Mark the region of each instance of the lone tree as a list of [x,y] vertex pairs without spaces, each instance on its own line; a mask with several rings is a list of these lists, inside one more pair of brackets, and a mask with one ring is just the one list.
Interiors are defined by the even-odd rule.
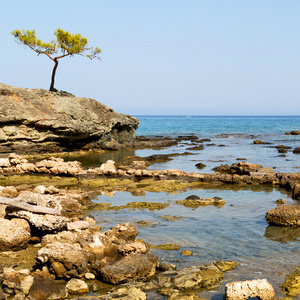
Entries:
[[[44,54],[50,58],[54,62],[54,66],[51,78],[50,91],[57,91],[54,87],[54,83],[56,71],[58,66],[58,60],[64,57],[70,56],[79,55],[92,59],[96,58],[100,59],[98,55],[101,53],[101,49],[95,47],[95,50],[93,47],[87,48],[88,40],[84,37],[79,34],[71,34],[67,31],[63,31],[62,29],[58,29],[53,33],[56,37],[56,41],[52,41],[49,43],[45,43],[40,40],[36,38],[36,34],[35,30],[24,30],[21,32],[20,30],[16,30],[11,33],[16,39],[19,44],[23,44],[27,46],[34,51],[39,55]],[[60,49],[63,54],[56,56],[53,54],[57,54]],[[83,53],[89,51],[88,55]]]

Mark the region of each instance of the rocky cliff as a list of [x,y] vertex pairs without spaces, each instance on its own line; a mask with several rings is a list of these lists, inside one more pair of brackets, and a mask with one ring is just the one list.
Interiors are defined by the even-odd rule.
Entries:
[[61,151],[96,148],[103,149],[113,149],[128,148],[132,146],[135,138],[135,134],[139,123],[137,119],[130,116],[115,112],[110,108],[93,99],[75,97],[66,93],[52,92],[40,89],[25,89],[11,86],[0,83],[0,152],[9,152],[13,151],[26,152]]

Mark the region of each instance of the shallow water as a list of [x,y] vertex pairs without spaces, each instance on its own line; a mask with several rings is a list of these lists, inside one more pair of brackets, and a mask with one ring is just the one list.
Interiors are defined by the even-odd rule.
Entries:
[[[110,196],[100,195],[93,201],[110,202],[114,205],[122,205],[134,201],[140,201],[170,203],[168,208],[154,211],[144,210],[94,211],[89,213],[105,231],[119,223],[144,221],[154,222],[148,227],[139,227],[139,237],[152,245],[176,243],[182,248],[178,251],[167,251],[152,249],[151,252],[158,255],[161,261],[174,262],[180,267],[204,264],[220,259],[238,261],[238,268],[227,273],[221,286],[212,291],[204,291],[201,296],[208,299],[221,300],[224,294],[224,287],[227,282],[266,278],[275,288],[277,297],[281,296],[280,283],[284,281],[286,275],[292,272],[296,266],[300,266],[300,229],[274,227],[267,224],[265,218],[266,211],[277,206],[275,201],[280,198],[286,200],[288,204],[300,204],[296,201],[293,201],[285,191],[269,187],[252,187],[240,189],[228,185],[221,188],[186,189],[174,194],[148,192],[143,196],[135,196],[128,192],[113,192]],[[85,166],[98,166],[110,158],[118,162],[127,155],[148,156],[154,154],[182,153],[188,151],[195,155],[175,156],[172,161],[151,165],[148,169],[169,169],[174,168],[189,172],[211,173],[213,167],[223,164],[232,164],[242,159],[249,162],[261,164],[265,167],[273,167],[275,172],[300,172],[300,155],[293,154],[292,150],[300,145],[300,136],[286,135],[286,131],[300,130],[300,117],[168,117],[143,116],[139,117],[141,123],[137,135],[155,136],[159,135],[163,136],[196,135],[199,139],[208,138],[212,141],[204,143],[204,150],[186,150],[192,143],[183,142],[176,146],[160,150],[140,150],[128,152],[124,151],[101,154],[88,158],[71,158],[81,160]],[[176,204],[176,200],[182,200],[192,194],[207,198],[216,196],[224,198],[226,204],[222,207],[210,206],[193,209]],[[292,148],[282,156],[274,146],[283,145]],[[167,215],[181,218],[177,221],[167,221],[160,217]],[[193,256],[181,256],[181,250],[192,250]],[[207,166],[199,171],[194,165],[201,162]],[[166,299],[149,292],[149,299]],[[252,141],[261,139],[266,144],[256,145]]]
[[[266,210],[277,207],[275,201],[280,198],[291,204],[297,204],[286,193],[269,187],[268,189],[259,189],[255,191],[249,189],[239,190],[202,189],[188,190],[173,194],[147,192],[145,196],[137,197],[127,192],[115,192],[114,198],[102,194],[93,201],[110,202],[114,205],[123,205],[133,201],[169,202],[169,207],[162,210],[151,211],[147,210],[131,210],[125,209],[117,211],[95,211],[90,213],[104,230],[123,222],[137,222],[143,220],[154,222],[148,227],[138,227],[139,233],[138,237],[153,245],[173,243],[179,244],[181,248],[179,251],[166,251],[152,248],[151,253],[157,254],[161,261],[174,262],[180,267],[204,264],[220,259],[225,260],[232,260],[239,263],[238,268],[233,271],[226,273],[225,279],[221,287],[212,292],[205,292],[200,295],[211,299],[222,299],[224,292],[224,283],[239,280],[248,280],[265,278],[272,284],[279,294],[279,284],[284,281],[284,276],[292,271],[299,264],[300,244],[300,229],[280,228],[268,225],[265,220]],[[192,194],[207,198],[216,196],[224,198],[226,204],[222,207],[210,206],[193,209],[176,204],[176,200],[181,200]],[[167,221],[159,217],[168,215],[182,218],[177,221]],[[181,250],[189,250],[193,251],[193,256],[181,256]]]

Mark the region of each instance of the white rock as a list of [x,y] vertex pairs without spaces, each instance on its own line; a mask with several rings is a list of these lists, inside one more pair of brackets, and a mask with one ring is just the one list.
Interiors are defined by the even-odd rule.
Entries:
[[225,299],[228,300],[242,300],[257,297],[258,299],[265,300],[270,300],[274,299],[275,293],[273,288],[271,284],[268,283],[266,279],[257,279],[259,280],[246,281],[242,281],[230,283],[226,284],[225,289]]

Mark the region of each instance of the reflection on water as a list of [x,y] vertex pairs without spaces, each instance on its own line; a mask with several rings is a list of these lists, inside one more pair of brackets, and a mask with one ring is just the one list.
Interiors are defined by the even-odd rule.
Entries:
[[[226,282],[266,278],[274,287],[276,291],[280,296],[280,283],[284,281],[284,277],[299,263],[300,245],[300,229],[272,227],[266,223],[265,216],[267,210],[276,207],[276,199],[283,198],[289,204],[294,203],[287,194],[273,188],[266,188],[252,189],[229,190],[210,186],[209,189],[185,189],[178,193],[158,193],[144,192],[139,195],[128,192],[115,191],[115,197],[109,197],[105,195],[100,195],[93,200],[97,202],[110,202],[112,206],[126,205],[128,202],[139,201],[166,203],[170,204],[166,209],[152,211],[123,209],[116,211],[103,210],[88,212],[105,231],[119,223],[129,222],[134,223],[145,221],[156,225],[139,227],[139,237],[152,245],[175,243],[182,248],[178,251],[165,251],[158,249],[152,249],[151,252],[158,255],[160,260],[178,264],[178,268],[208,263],[220,259],[237,261],[238,265],[237,269],[226,274],[223,284],[215,290],[203,292],[201,296],[208,299],[222,299],[224,292],[224,286]],[[221,209],[214,206],[191,208],[176,204],[176,200],[181,200],[192,194],[207,198],[218,196],[225,200],[225,204]],[[194,255],[186,257],[181,255],[181,250],[191,250]],[[169,221],[161,216],[175,216],[174,221]]]
[[294,241],[300,241],[300,228],[287,227],[269,226],[266,229],[264,236],[268,239],[278,242],[282,243],[286,243]]
[[136,151],[132,150],[122,150],[120,151],[106,151],[102,153],[92,153],[87,155],[71,156],[65,156],[62,158],[66,161],[73,161],[75,160],[81,162],[84,167],[97,167],[104,163],[108,160],[112,160],[116,162],[117,163],[121,161],[127,156],[134,156]]

